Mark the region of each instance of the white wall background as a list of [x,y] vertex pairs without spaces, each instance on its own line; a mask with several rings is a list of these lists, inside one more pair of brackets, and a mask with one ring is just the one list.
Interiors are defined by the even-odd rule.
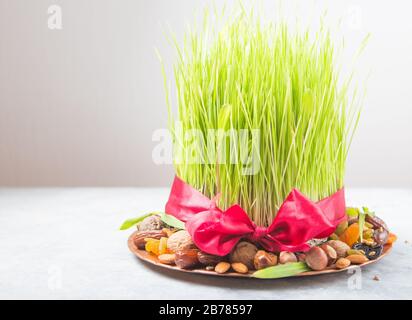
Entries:
[[[153,131],[166,126],[166,110],[159,64],[154,51],[156,46],[168,62],[172,63],[173,51],[165,40],[164,31],[168,25],[181,37],[187,23],[193,21],[193,14],[202,10],[203,5],[212,1],[170,0],[141,1],[63,0],[0,0],[0,186],[168,186],[172,178],[174,169],[170,166],[156,166],[152,160],[152,150],[155,144],[151,139]],[[363,115],[348,161],[346,186],[358,186],[389,187],[412,187],[412,80],[412,5],[410,1],[335,1],[288,1],[289,11],[303,19],[308,19],[327,8],[329,17],[333,22],[343,17],[343,30],[348,48],[355,50],[360,40],[368,32],[372,33],[370,42],[360,61],[357,72],[363,76],[370,74]],[[61,5],[64,24],[62,30],[49,30],[47,26],[47,8],[53,4]],[[275,17],[277,6],[271,1],[262,1],[268,19]]]

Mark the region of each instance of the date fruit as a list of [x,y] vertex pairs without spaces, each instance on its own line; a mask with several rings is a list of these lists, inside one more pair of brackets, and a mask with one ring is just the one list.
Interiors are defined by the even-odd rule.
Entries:
[[179,250],[175,252],[175,265],[182,269],[190,269],[195,267],[199,264],[198,255],[198,250],[196,249],[186,249],[182,250]]
[[198,259],[201,264],[207,266],[214,266],[216,265],[223,260],[223,257],[218,256],[214,255],[208,254],[202,251],[199,251],[198,254]]
[[147,230],[145,231],[138,231],[135,236],[134,239],[134,244],[140,249],[144,249],[146,243],[145,239],[149,238],[158,240],[167,235],[161,230]]

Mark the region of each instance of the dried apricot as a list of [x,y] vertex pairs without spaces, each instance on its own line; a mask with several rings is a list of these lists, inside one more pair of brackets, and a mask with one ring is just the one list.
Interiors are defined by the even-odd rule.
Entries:
[[168,239],[167,237],[162,237],[159,242],[159,254],[163,254],[168,253],[167,247],[167,243]]
[[343,241],[344,242],[351,247],[352,247],[352,245],[356,243],[359,237],[359,231],[360,231],[358,223],[353,223],[340,235],[339,240]]
[[386,243],[388,244],[392,244],[397,240],[397,236],[395,234],[391,233],[390,233]]
[[160,240],[154,239],[148,239],[145,245],[145,250],[148,252],[152,253],[156,255],[159,255],[159,248]]

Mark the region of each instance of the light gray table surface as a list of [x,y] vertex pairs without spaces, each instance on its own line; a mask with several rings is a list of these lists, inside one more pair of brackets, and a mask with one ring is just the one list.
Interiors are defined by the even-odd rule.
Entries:
[[[131,230],[121,232],[117,229],[124,219],[156,210],[162,210],[168,195],[168,189],[110,188],[54,188],[50,189],[0,189],[0,298],[5,299],[223,299],[373,299],[412,298],[412,190],[390,189],[347,189],[347,204],[355,206],[367,205],[386,221],[399,238],[391,254],[377,264],[363,268],[361,273],[349,274],[345,273],[312,277],[271,280],[234,279],[195,275],[161,269],[140,261],[128,250],[126,242]],[[373,280],[376,275],[380,281]]]

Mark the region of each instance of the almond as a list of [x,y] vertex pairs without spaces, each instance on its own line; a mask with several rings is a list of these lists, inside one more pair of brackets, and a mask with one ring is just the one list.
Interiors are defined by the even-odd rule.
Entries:
[[214,270],[216,270],[214,271],[220,274],[226,273],[230,268],[230,263],[226,262],[221,262],[216,265]]
[[333,248],[336,251],[337,255],[338,258],[342,257],[346,257],[348,249],[349,251],[350,249],[350,248],[347,244],[342,241],[338,240],[331,240],[326,243]]
[[352,264],[358,264],[356,265],[362,264],[369,261],[368,258],[363,255],[357,254],[353,254],[346,257],[351,263]]
[[231,266],[234,271],[238,273],[245,274],[249,272],[248,267],[244,264],[239,262],[235,262],[234,264],[233,262]]
[[171,265],[175,264],[175,254],[162,254],[158,256],[158,258],[161,263]]
[[351,265],[351,261],[349,259],[345,258],[339,258],[336,263],[335,265],[337,269],[342,269],[346,268]]

